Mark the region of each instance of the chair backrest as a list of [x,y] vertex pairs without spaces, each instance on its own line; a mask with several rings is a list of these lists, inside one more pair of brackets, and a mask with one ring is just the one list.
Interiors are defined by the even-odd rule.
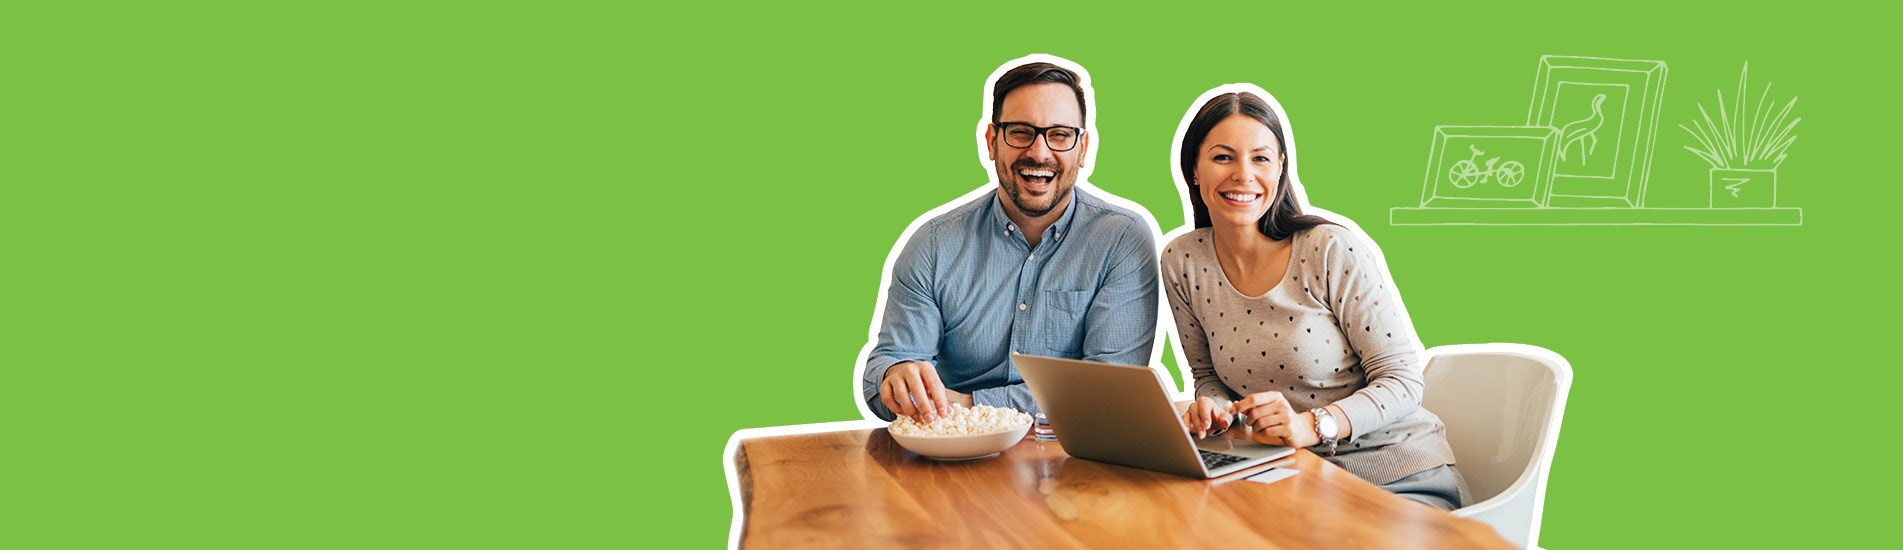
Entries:
[[1439,416],[1447,426],[1447,437],[1475,502],[1462,515],[1488,521],[1514,541],[1527,546],[1535,545],[1547,476],[1556,446],[1561,419],[1572,376],[1570,365],[1557,354],[1539,347],[1514,344],[1483,344],[1438,347],[1428,350],[1429,361],[1425,369],[1426,390],[1422,406]]

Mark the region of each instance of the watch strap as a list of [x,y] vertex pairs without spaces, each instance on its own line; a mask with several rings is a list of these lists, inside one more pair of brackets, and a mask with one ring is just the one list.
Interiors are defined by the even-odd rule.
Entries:
[[[1335,455],[1339,442],[1339,421],[1324,408],[1318,407],[1310,410],[1317,436],[1321,441],[1321,445],[1326,445],[1330,456]],[[1325,433],[1322,429],[1322,421],[1324,417],[1335,426],[1334,434]]]

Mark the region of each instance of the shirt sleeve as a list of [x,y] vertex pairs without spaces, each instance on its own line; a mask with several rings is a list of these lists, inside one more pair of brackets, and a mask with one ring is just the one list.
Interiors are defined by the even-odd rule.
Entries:
[[974,404],[1002,408],[1011,408],[1030,414],[1036,414],[1040,410],[1025,383],[1019,382],[998,387],[975,390],[972,395]]
[[1123,365],[1147,366],[1154,343],[1158,308],[1158,260],[1153,236],[1139,224],[1133,223],[1126,228],[1113,251],[1101,288],[1095,295],[1084,314],[1083,360]]
[[1188,366],[1194,382],[1194,393],[1197,398],[1210,397],[1223,405],[1237,398],[1215,371],[1207,345],[1207,339],[1197,311],[1193,306],[1193,297],[1190,293],[1189,273],[1191,268],[1186,252],[1175,251],[1176,242],[1166,250],[1167,261],[1162,263],[1161,277],[1168,282],[1165,291],[1173,316],[1175,332],[1181,344],[1182,354],[1179,358]]
[[1348,397],[1335,403],[1349,420],[1353,438],[1372,432],[1410,415],[1420,408],[1424,383],[1415,334],[1393,289],[1389,287],[1385,267],[1372,249],[1345,229],[1330,227],[1330,243],[1323,247],[1328,274],[1325,300],[1334,313],[1353,350],[1358,356],[1368,384]]
[[935,364],[942,335],[942,318],[933,289],[935,262],[935,226],[926,226],[907,241],[894,263],[876,343],[868,358],[862,381],[862,397],[876,417],[888,421],[896,419],[896,414],[886,408],[880,398],[879,388],[889,367],[902,362],[921,361]]

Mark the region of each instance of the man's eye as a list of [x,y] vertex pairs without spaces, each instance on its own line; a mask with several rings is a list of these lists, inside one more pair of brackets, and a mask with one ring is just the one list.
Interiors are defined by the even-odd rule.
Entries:
[[1072,133],[1068,131],[1053,131],[1048,134],[1049,137],[1061,140],[1066,140],[1072,137]]
[[1009,131],[1009,135],[1016,137],[1027,137],[1032,135],[1032,132],[1026,130],[1018,129],[1014,129]]

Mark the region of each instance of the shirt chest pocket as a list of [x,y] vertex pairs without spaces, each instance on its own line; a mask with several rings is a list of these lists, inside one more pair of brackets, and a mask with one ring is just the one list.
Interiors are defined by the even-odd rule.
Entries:
[[1083,338],[1085,333],[1084,316],[1094,295],[1095,290],[1045,290],[1043,298],[1045,308],[1040,338],[1051,354],[1060,357],[1081,357]]

